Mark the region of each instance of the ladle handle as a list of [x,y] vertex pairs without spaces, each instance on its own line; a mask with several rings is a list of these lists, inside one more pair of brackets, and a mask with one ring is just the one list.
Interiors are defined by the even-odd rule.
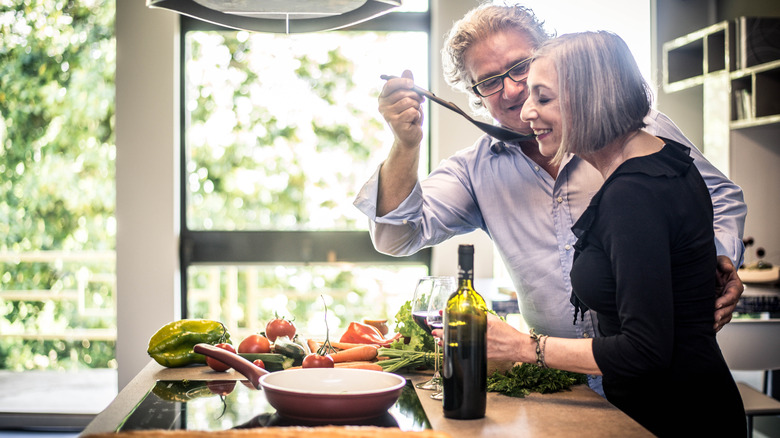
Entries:
[[[480,123],[473,119],[470,115],[455,104],[449,101],[447,101],[437,96],[432,92],[418,86],[414,84],[412,90],[421,95],[426,97],[435,102],[461,115],[465,118],[471,122],[476,124]],[[387,75],[381,75],[380,78],[386,80],[397,78],[397,76]]]
[[205,343],[194,344],[193,351],[196,353],[202,354],[217,360],[231,367],[248,379],[248,380],[256,389],[260,389],[260,385],[259,381],[262,376],[269,372],[257,366],[248,360],[236,354],[221,348]]

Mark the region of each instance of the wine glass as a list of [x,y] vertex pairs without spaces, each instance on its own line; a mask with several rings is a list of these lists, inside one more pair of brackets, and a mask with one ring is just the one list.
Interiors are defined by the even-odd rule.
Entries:
[[[442,294],[446,292],[451,293],[455,287],[454,277],[428,276],[420,279],[417,285],[412,303],[412,315],[415,322],[430,335],[433,328],[429,325],[428,321],[431,298]],[[441,391],[440,375],[438,369],[438,362],[439,348],[438,343],[435,343],[435,368],[433,377],[428,381],[417,384],[416,387],[420,389],[437,391]]]
[[[435,285],[429,299],[427,314],[427,324],[431,330],[439,329],[443,329],[443,313],[450,296],[457,289],[454,277],[441,277],[439,281]],[[433,380],[436,379],[436,392],[430,397],[437,400],[443,400],[441,376],[439,370],[439,343],[436,339],[435,346],[435,368]]]

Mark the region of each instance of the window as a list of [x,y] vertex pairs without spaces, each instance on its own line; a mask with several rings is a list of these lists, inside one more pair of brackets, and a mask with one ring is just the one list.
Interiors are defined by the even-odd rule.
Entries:
[[115,51],[114,1],[74,1],[61,4],[43,0],[3,3],[0,10],[0,176],[0,369],[15,371],[40,370],[74,370],[88,368],[115,368],[116,311],[115,306],[114,134],[113,130]]
[[[73,427],[104,408],[116,394],[117,369],[116,350],[115,163],[115,2],[111,0],[75,0],[71,1],[32,0],[0,3],[0,368],[5,390],[0,400],[0,427]],[[89,393],[89,398],[79,399],[73,388]],[[84,415],[74,414],[74,403]]]
[[[362,318],[392,318],[402,303],[408,299],[417,278],[428,273],[430,250],[405,258],[388,257],[375,252],[367,232],[367,219],[351,204],[361,185],[373,173],[393,139],[377,109],[377,98],[382,85],[380,74],[399,74],[405,69],[412,69],[422,87],[428,84],[428,8],[417,8],[415,12],[394,12],[346,30],[305,34],[268,34],[222,29],[186,18],[182,19],[183,70],[182,226],[183,314],[189,317],[207,317],[225,322],[236,338],[260,328],[277,313],[294,318],[309,334],[325,334],[324,308],[327,304],[331,331]],[[421,160],[427,164],[427,147]]]

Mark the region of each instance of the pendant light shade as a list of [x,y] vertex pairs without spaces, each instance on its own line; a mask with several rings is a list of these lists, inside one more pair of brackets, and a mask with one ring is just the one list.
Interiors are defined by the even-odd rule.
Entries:
[[236,29],[261,32],[282,33],[299,33],[332,30],[342,28],[368,20],[388,12],[393,8],[401,5],[401,0],[147,0],[147,7],[168,9],[200,20]]

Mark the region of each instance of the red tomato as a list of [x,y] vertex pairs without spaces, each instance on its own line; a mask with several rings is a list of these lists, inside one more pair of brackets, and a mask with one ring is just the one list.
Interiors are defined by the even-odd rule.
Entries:
[[[215,371],[222,372],[226,371],[232,367],[226,365],[220,361],[207,356],[206,359],[207,365]],[[236,351],[232,345],[227,343],[220,343],[215,345],[215,347],[222,348],[236,354]]]
[[253,363],[254,365],[260,368],[265,369],[265,367],[264,363],[261,359],[257,359],[253,361]]
[[249,353],[253,354],[260,353],[270,353],[271,349],[271,344],[268,338],[258,334],[253,334],[248,336],[243,340],[241,342],[238,347],[238,353]]
[[275,342],[276,338],[280,336],[287,336],[292,340],[296,332],[296,329],[292,322],[287,320],[283,318],[277,318],[267,323],[265,333],[267,337],[271,342]]
[[232,380],[213,380],[206,383],[209,390],[213,393],[221,396],[225,396],[229,394],[234,390],[236,385],[236,381]]
[[334,368],[334,362],[333,358],[329,355],[320,355],[316,353],[311,353],[304,358],[302,364],[302,368]]

